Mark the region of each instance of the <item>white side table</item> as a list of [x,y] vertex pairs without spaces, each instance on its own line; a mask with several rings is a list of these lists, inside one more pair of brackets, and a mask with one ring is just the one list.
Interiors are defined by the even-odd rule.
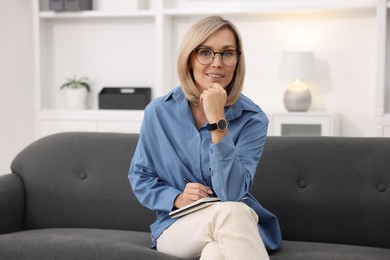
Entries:
[[283,113],[267,113],[270,121],[268,135],[279,136],[337,136],[339,133],[339,127],[338,118],[337,114],[328,112],[287,112]]

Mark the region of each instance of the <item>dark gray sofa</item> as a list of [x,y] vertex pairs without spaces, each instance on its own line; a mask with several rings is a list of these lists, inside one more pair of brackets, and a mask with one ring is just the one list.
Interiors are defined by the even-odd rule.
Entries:
[[[150,249],[149,225],[154,221],[154,213],[139,205],[130,188],[126,174],[139,135],[111,133],[64,133],[46,137],[31,144],[18,154],[12,164],[12,174],[0,175],[0,259],[176,259]],[[302,137],[268,137],[263,157],[251,192],[266,207],[279,217],[284,241],[279,251],[270,254],[272,259],[390,259],[390,139],[380,138]]]

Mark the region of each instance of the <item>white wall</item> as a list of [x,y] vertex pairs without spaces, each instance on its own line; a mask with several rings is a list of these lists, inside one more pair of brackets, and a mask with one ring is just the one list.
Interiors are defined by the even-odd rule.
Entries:
[[[308,13],[300,13],[288,15],[270,15],[261,17],[251,16],[246,17],[224,16],[236,24],[242,36],[246,58],[246,78],[244,88],[244,92],[267,112],[285,112],[283,101],[283,95],[288,82],[278,78],[278,73],[282,51],[313,51],[316,59],[317,77],[308,83],[312,93],[312,103],[309,112],[334,112],[340,115],[340,136],[375,136],[375,114],[377,45],[376,38],[376,19],[374,10],[352,12]],[[175,20],[176,27],[175,31],[177,39],[181,39],[188,28],[197,19],[184,17]],[[177,40],[174,53],[176,54],[179,47],[179,42]]]
[[0,125],[0,174],[10,173],[10,163],[16,154],[33,140],[33,108],[34,98],[32,80],[32,55],[31,0],[0,0]]

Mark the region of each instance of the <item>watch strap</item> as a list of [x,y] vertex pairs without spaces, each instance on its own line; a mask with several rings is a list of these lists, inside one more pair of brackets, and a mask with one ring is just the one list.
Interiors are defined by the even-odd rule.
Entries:
[[210,131],[217,130],[218,128],[217,123],[212,123],[214,124],[207,124],[207,129]]
[[208,124],[207,125],[207,129],[210,131],[217,130],[222,132],[227,130],[229,123],[225,118],[220,118],[216,123]]

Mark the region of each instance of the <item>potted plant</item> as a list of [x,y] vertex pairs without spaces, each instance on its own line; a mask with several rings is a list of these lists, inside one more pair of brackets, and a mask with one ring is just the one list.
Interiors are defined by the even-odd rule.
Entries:
[[72,78],[67,78],[64,84],[61,85],[60,89],[66,89],[66,96],[69,108],[74,109],[85,109],[87,106],[87,96],[88,94],[91,90],[90,84],[88,78],[84,77],[80,78],[76,78],[75,76]]

